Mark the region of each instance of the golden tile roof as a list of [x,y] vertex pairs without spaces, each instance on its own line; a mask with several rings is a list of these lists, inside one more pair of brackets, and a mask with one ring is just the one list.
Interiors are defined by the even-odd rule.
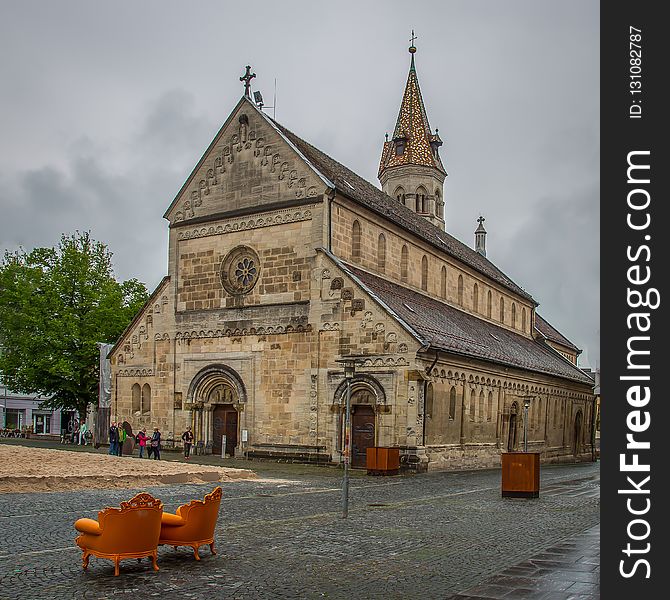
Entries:
[[[388,168],[404,165],[418,165],[438,168],[442,173],[446,173],[437,151],[434,153],[429,142],[434,141],[441,143],[438,135],[431,132],[421,93],[414,62],[414,55],[412,54],[410,70],[392,140],[384,142],[379,170],[379,177]],[[406,140],[404,153],[399,155],[395,153],[396,140],[402,138]]]

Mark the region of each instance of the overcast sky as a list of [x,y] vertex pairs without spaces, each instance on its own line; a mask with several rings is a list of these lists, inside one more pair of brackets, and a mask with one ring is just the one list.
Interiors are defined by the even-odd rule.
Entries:
[[384,133],[393,131],[409,66],[408,41],[412,27],[417,34],[416,66],[431,127],[438,128],[444,144],[440,153],[449,175],[445,184],[447,231],[472,247],[478,214],[486,216],[488,258],[536,298],[540,314],[583,350],[580,366],[599,366],[599,3],[595,0],[492,0],[323,2],[284,0],[280,2],[60,0],[56,2],[0,0],[0,250],[55,245],[63,232],[89,230],[114,253],[115,274],[121,279],[136,277],[153,290],[167,269],[167,223],[161,216],[244,91],[239,79],[248,63],[257,75],[253,85],[272,106],[276,78],[276,120],[378,186],[376,176]]

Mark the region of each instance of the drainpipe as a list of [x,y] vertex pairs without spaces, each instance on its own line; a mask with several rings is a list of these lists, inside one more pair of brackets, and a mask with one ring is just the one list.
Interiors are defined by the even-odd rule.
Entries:
[[[422,432],[422,436],[423,446],[427,445],[425,436],[426,432],[426,399],[428,380],[424,378],[423,387],[423,415]],[[426,373],[430,374],[435,365],[438,361],[439,357],[439,351],[435,350],[435,358],[432,364],[426,369]]]

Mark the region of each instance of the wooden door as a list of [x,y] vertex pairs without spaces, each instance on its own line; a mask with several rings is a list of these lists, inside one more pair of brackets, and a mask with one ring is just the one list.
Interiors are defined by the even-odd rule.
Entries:
[[226,435],[226,446],[225,453],[233,457],[237,445],[238,413],[236,409],[231,405],[217,405],[212,414],[213,426],[212,453],[219,456],[221,455],[222,447],[222,436]]
[[352,446],[351,465],[354,467],[366,467],[367,449],[374,446],[375,442],[375,416],[373,408],[369,406],[362,406],[358,405],[353,407],[352,422]]

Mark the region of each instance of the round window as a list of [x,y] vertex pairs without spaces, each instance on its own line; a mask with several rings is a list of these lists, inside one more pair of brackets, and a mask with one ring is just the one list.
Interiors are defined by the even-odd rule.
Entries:
[[249,293],[254,287],[258,281],[260,270],[260,261],[255,251],[247,246],[238,246],[229,252],[222,262],[221,273],[221,278],[224,289],[233,295],[239,295]]

